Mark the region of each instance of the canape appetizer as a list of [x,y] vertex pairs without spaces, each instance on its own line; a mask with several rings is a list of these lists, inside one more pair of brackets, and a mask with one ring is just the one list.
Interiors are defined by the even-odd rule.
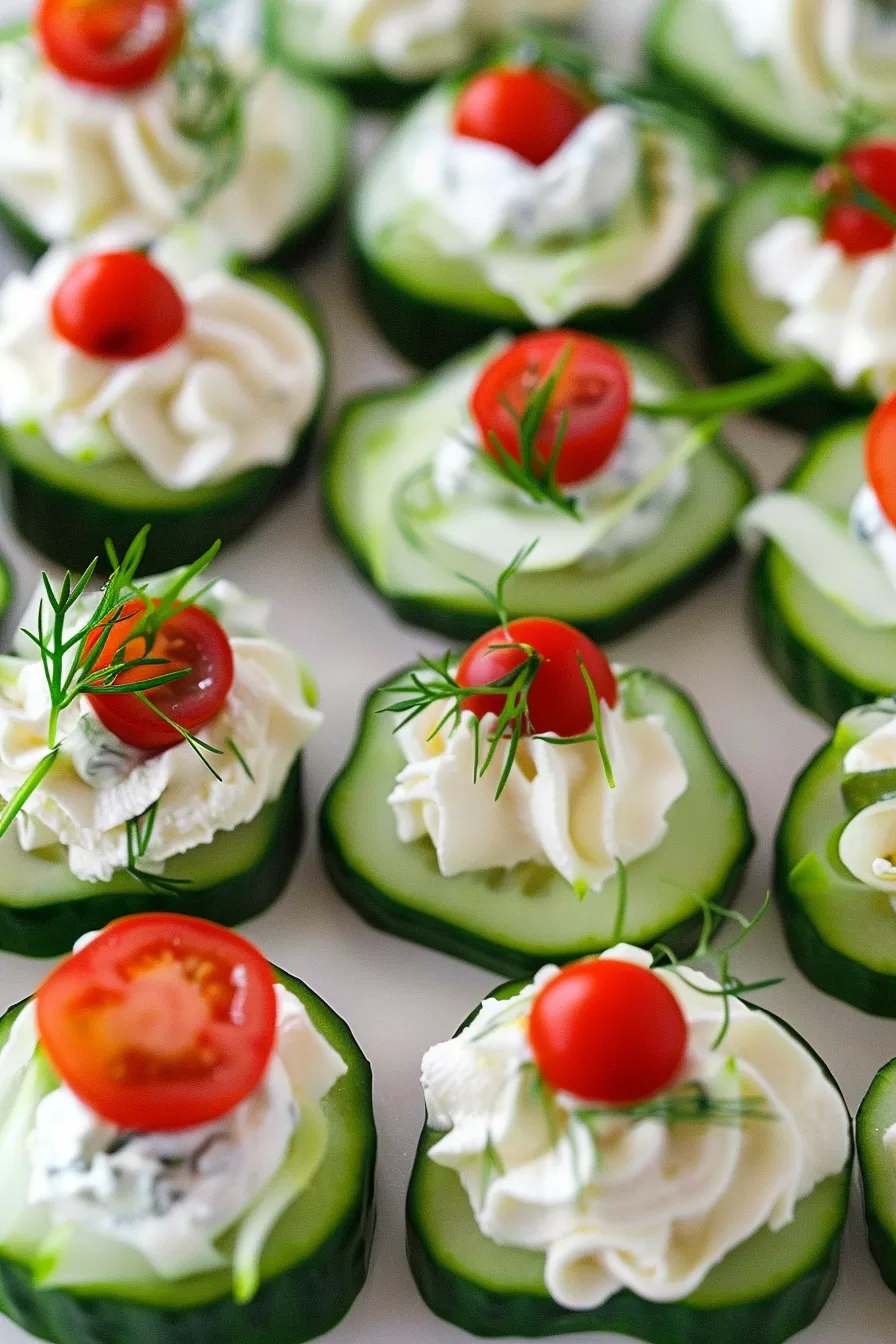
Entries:
[[794,150],[821,158],[836,150],[858,117],[872,124],[896,121],[896,22],[891,4],[877,0],[772,0],[753,4],[740,0],[663,0],[653,22],[648,44],[651,57],[664,73],[684,83],[730,120],[733,131],[764,150]]
[[819,373],[800,409],[801,417],[821,427],[831,422],[831,406],[845,401],[866,409],[896,388],[896,138],[857,141],[821,170],[789,166],[762,171],[739,189],[719,221],[710,273],[711,299],[720,326],[713,353],[717,369],[725,374],[779,363],[799,356],[816,361]]
[[191,217],[217,230],[227,250],[253,261],[298,246],[328,213],[342,189],[347,163],[349,119],[342,96],[332,89],[263,64],[247,37],[231,32],[222,6],[197,6],[191,16],[182,0],[99,0],[86,6],[75,0],[39,0],[32,29],[20,24],[0,30],[0,209],[14,232],[33,250],[84,236],[105,225],[124,223],[138,230],[141,242],[149,242]]
[[440,75],[465,64],[514,25],[529,23],[580,24],[588,9],[587,0],[467,0],[454,0],[437,5],[428,0],[269,0],[263,2],[267,45],[274,58],[299,72],[337,81],[359,102],[382,106],[400,105]]
[[149,914],[122,919],[83,941],[28,1000],[0,1018],[0,1139],[0,1309],[30,1333],[59,1344],[115,1344],[137,1338],[159,1344],[195,1337],[304,1342],[331,1329],[348,1311],[365,1280],[373,1225],[373,1171],[376,1145],[369,1066],[345,1023],[304,984],[272,967],[248,941],[214,924],[176,914]]
[[136,583],[142,536],[116,568],[102,592],[88,590],[92,567],[77,583],[69,574],[57,588],[45,577],[10,656],[0,659],[0,906],[0,948],[45,957],[65,951],[84,932],[130,912],[175,909],[233,925],[263,911],[276,899],[288,879],[301,838],[300,749],[319,725],[314,684],[295,653],[265,635],[266,604],[249,599],[229,582],[199,582],[212,552],[188,569]]
[[892,862],[896,846],[896,701],[889,697],[847,712],[841,719],[832,738],[810,762],[794,786],[779,829],[776,856],[776,890],[791,951],[799,968],[818,988],[869,1013],[896,1018],[896,868]]
[[896,1293],[896,1059],[879,1071],[859,1111],[856,1122],[856,1140],[863,1187],[865,1216],[870,1250],[888,1287]]
[[542,617],[508,621],[503,611],[502,624],[472,645],[460,659],[426,660],[374,691],[363,712],[359,736],[347,765],[325,798],[320,834],[327,870],[338,891],[374,926],[507,974],[531,973],[548,959],[565,960],[610,947],[622,937],[649,947],[660,938],[682,951],[693,949],[706,903],[720,909],[735,893],[754,842],[742,792],[712,746],[698,713],[683,692],[647,669],[613,670],[599,648],[572,626]]
[[816,1319],[835,1282],[853,1164],[851,1126],[843,1098],[821,1061],[786,1024],[734,997],[749,988],[729,975],[725,959],[720,982],[680,962],[658,967],[648,952],[622,944],[595,959],[540,970],[532,983],[507,985],[486,1000],[454,1039],[428,1050],[421,1073],[428,1114],[408,1195],[408,1252],[417,1285],[433,1312],[474,1334],[535,1336],[603,1330],[662,1344],[681,1339],[741,1344],[745,1337],[780,1344]]
[[488,335],[501,324],[520,329],[566,324],[591,330],[631,324],[644,316],[693,250],[727,188],[719,148],[711,128],[646,90],[629,88],[596,71],[589,55],[530,41],[503,49],[488,65],[438,86],[414,107],[367,170],[353,204],[353,236],[362,294],[387,338],[411,361],[428,368]]
[[220,257],[207,233],[189,230],[156,245],[149,255],[133,250],[120,229],[97,234],[89,245],[61,245],[48,251],[30,275],[14,274],[0,287],[0,456],[9,481],[9,510],[24,539],[64,566],[81,570],[103,549],[107,538],[122,552],[143,522],[154,524],[143,563],[156,569],[186,563],[216,540],[231,541],[245,531],[297,476],[314,439],[325,395],[328,364],[318,321],[293,283],[263,271],[234,273]]
[[325,495],[332,526],[362,573],[402,618],[454,637],[471,638],[493,625],[493,606],[481,590],[523,548],[528,548],[505,593],[513,617],[549,613],[605,640],[637,625],[695,585],[730,553],[735,520],[753,491],[745,470],[718,440],[719,420],[686,420],[691,403],[699,415],[705,394],[692,392],[667,359],[639,345],[617,345],[572,331],[550,331],[517,338],[496,337],[411,388],[364,395],[348,405],[330,443],[325,470]]
[[896,651],[896,395],[878,407],[871,420],[841,425],[819,438],[781,490],[764,495],[748,507],[741,524],[746,540],[763,539],[754,580],[758,635],[771,664],[795,699],[833,725],[847,709],[893,692]]

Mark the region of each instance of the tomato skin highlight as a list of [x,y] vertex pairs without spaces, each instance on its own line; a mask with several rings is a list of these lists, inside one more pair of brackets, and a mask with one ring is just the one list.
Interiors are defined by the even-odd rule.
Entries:
[[896,237],[896,228],[877,213],[850,200],[853,182],[880,199],[891,210],[896,211],[896,141],[878,141],[855,145],[846,151],[837,162],[821,170],[816,179],[816,190],[834,197],[825,214],[823,233],[824,240],[836,243],[849,258],[857,259],[891,247]]
[[[588,637],[565,623],[549,618],[527,617],[512,621],[482,636],[466,651],[457,669],[456,680],[460,686],[480,687],[495,682],[521,665],[528,655],[517,644],[529,645],[543,657],[528,694],[529,722],[527,730],[534,734],[548,733],[569,738],[587,733],[593,724],[593,713],[587,687],[578,660],[580,656],[591,678],[598,698],[612,708],[616,705],[618,693],[616,679],[604,654]],[[505,699],[500,695],[483,693],[466,697],[462,707],[481,719],[490,713],[500,714]]]
[[147,914],[117,920],[51,972],[36,994],[37,1020],[42,1046],[58,1076],[84,1104],[109,1123],[144,1132],[172,1132],[209,1123],[229,1113],[257,1089],[270,1062],[276,1043],[277,1007],[272,969],[253,945],[236,933],[203,920],[172,914]]
[[584,86],[557,72],[533,67],[495,67],[474,76],[463,88],[455,104],[453,127],[456,135],[496,144],[511,151],[534,166],[539,166],[552,157],[566,140],[597,106],[597,101]]
[[136,360],[155,354],[182,336],[187,320],[186,306],[169,278],[143,254],[134,252],[87,254],[75,262],[55,293],[51,306],[52,326],[59,337],[93,359]]
[[669,1087],[680,1073],[687,1049],[689,1027],[673,992],[653,971],[629,962],[603,958],[571,964],[545,985],[534,1000],[529,1021],[529,1036],[537,1067],[551,1088],[605,1106],[631,1106],[650,1099]]
[[185,29],[184,9],[181,0],[40,0],[34,19],[35,34],[47,60],[64,78],[104,90],[130,91],[146,85],[158,77],[180,47]]
[[[233,683],[234,667],[232,647],[225,631],[211,614],[198,606],[185,606],[165,621],[154,642],[150,656],[165,658],[171,666],[150,666],[124,670],[115,680],[116,685],[138,682],[182,668],[190,668],[190,674],[145,692],[146,697],[182,728],[194,733],[213,719],[224,705]],[[184,736],[133,694],[123,693],[87,695],[94,712],[107,729],[128,745],[151,751],[162,750],[181,744]],[[145,612],[144,603],[137,598],[123,607],[95,665],[97,671],[110,667],[118,650],[124,647],[126,658],[146,657],[146,641],[134,632]],[[88,639],[88,653],[102,637],[102,627],[97,628]]]
[[626,358],[609,342],[569,330],[531,333],[518,339],[485,369],[471,397],[471,412],[478,427],[484,450],[499,462],[502,456],[493,442],[496,437],[506,453],[521,462],[519,426],[513,416],[522,414],[528,397],[559,365],[563,366],[536,439],[536,455],[545,470],[550,463],[565,415],[565,430],[554,474],[557,485],[572,487],[600,472],[620,443],[631,415],[633,393],[630,369]]

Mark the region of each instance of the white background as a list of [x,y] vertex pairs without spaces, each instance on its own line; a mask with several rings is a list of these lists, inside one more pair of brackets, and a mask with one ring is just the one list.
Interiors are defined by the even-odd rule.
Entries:
[[[404,1256],[403,1200],[423,1113],[418,1078],[420,1057],[428,1045],[447,1036],[496,982],[495,975],[371,930],[338,897],[324,878],[313,834],[318,802],[349,751],[360,702],[369,686],[422,650],[441,652],[442,642],[399,625],[359,580],[324,527],[314,476],[244,541],[224,553],[219,572],[273,601],[272,631],[306,654],[319,680],[326,723],[306,750],[306,797],[311,824],[305,851],[288,890],[274,909],[244,929],[272,959],[305,980],[347,1019],[373,1066],[380,1151],[378,1174],[379,1219],[369,1282],[346,1321],[328,1337],[332,1344],[459,1344],[466,1335],[432,1317],[417,1295]],[[666,617],[611,648],[615,660],[644,664],[683,683],[704,712],[719,747],[748,792],[758,844],[740,906],[754,911],[770,881],[771,841],[792,780],[825,737],[825,731],[788,701],[752,648],[748,628],[746,566],[740,562]],[[877,1069],[896,1054],[896,1024],[871,1018],[814,990],[790,963],[774,909],[736,963],[743,977],[787,976],[762,1002],[792,1023],[826,1059],[855,1112]],[[352,391],[405,380],[410,372],[386,350],[357,306],[346,269],[341,238],[299,272],[324,312],[334,357],[333,409]],[[866,1248],[859,1191],[855,1189],[839,1285],[821,1318],[802,1338],[809,1344],[890,1344],[896,1334],[896,1298],[884,1288]],[[756,425],[735,424],[729,435],[767,486],[776,483],[797,457],[799,439]],[[602,51],[625,60],[636,50],[638,25],[652,0],[602,0],[595,26]],[[6,639],[39,573],[40,561],[0,521],[0,544],[15,568],[17,593]],[[32,992],[47,968],[45,964],[0,954],[0,1009]],[[0,1344],[20,1344],[27,1337],[0,1316]],[[0,241],[0,274],[17,264],[16,255]],[[687,357],[684,337],[673,352]],[[13,6],[0,0],[0,17]]]

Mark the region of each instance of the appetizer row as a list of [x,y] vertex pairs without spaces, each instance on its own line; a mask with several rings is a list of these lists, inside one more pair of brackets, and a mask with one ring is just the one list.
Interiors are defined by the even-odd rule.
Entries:
[[[655,1344],[677,1337],[738,1344],[746,1322],[766,1344],[781,1344],[816,1319],[836,1281],[853,1161],[852,1122],[834,1079],[808,1045],[780,1020],[739,997],[760,988],[731,976],[729,954],[756,923],[744,921],[712,978],[694,963],[708,958],[708,934],[689,961],[625,945],[500,988],[477,1008],[453,1039],[429,1048],[421,1064],[426,1116],[407,1201],[408,1257],[421,1295],[434,1312],[475,1335],[506,1336],[617,1330]],[[0,1018],[0,1282],[2,1311],[30,1332],[55,1344],[112,1344],[134,1335],[154,1341],[219,1336],[301,1344],[329,1330],[348,1312],[365,1281],[373,1236],[375,1136],[370,1067],[345,1023],[304,984],[267,963],[253,945],[224,928],[180,913],[130,915],[84,937],[30,998]],[[875,1081],[857,1121],[870,1241],[885,1278],[895,1287],[896,1088],[891,1065]]]

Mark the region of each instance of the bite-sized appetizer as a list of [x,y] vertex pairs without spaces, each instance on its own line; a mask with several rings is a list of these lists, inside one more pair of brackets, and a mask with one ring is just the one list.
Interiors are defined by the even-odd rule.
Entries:
[[729,119],[735,132],[764,151],[793,150],[820,158],[836,151],[856,119],[872,124],[896,121],[896,15],[886,0],[765,0],[662,0],[648,39],[649,54],[662,71],[686,85]]
[[727,188],[719,145],[710,127],[647,89],[630,87],[597,71],[589,54],[529,41],[501,49],[486,66],[441,84],[412,109],[364,174],[354,202],[352,231],[363,296],[385,335],[410,361],[429,368],[505,325],[521,330],[565,324],[592,330],[629,325],[655,311],[667,286],[693,251]]
[[[706,394],[692,391],[666,359],[643,346],[610,344],[598,338],[563,330],[493,339],[413,387],[360,396],[346,408],[331,441],[325,468],[325,495],[332,526],[361,571],[401,617],[453,637],[472,638],[493,625],[493,606],[481,589],[524,548],[517,572],[505,585],[507,607],[513,616],[548,614],[571,621],[597,639],[607,639],[639,624],[692,587],[730,553],[735,520],[752,493],[750,477],[717,438],[719,421],[682,419],[691,403],[699,416]],[[711,390],[712,411],[744,386]]]
[[862,1179],[865,1215],[870,1250],[888,1287],[896,1293],[896,1059],[879,1071],[858,1112],[856,1123],[856,1142]]
[[599,647],[569,624],[538,617],[509,621],[502,611],[502,623],[457,658],[427,659],[372,692],[351,758],[324,801],[320,831],[325,864],[337,890],[374,926],[507,974],[530,974],[548,959],[567,960],[626,940],[649,947],[661,939],[681,951],[693,950],[705,908],[719,909],[734,896],[754,842],[745,803],[738,785],[715,751],[698,713],[683,692],[647,669],[612,669]]
[[380,106],[400,105],[439,76],[468,62],[498,37],[522,23],[580,25],[588,10],[588,0],[451,0],[434,3],[430,0],[263,0],[264,20],[268,48],[273,58],[302,73],[337,81],[359,102]]
[[373,1224],[373,1173],[376,1145],[369,1066],[346,1024],[304,984],[270,965],[248,941],[216,925],[174,913],[131,916],[86,937],[31,998],[0,1018],[0,1309],[31,1334],[58,1344],[119,1344],[129,1338],[156,1344],[200,1338],[298,1344],[330,1330],[347,1313],[366,1278]]
[[824,1065],[786,1024],[734,996],[752,988],[730,977],[724,957],[721,982],[681,962],[659,967],[645,951],[623,944],[594,959],[540,969],[532,983],[506,985],[486,1000],[454,1038],[427,1051],[421,1068],[427,1114],[407,1201],[410,1266],[424,1299],[436,1314],[474,1334],[532,1336],[603,1330],[664,1344],[672,1340],[780,1344],[815,1320],[835,1283],[852,1167],[851,1123],[843,1099]]
[[341,191],[346,173],[349,130],[347,107],[338,91],[263,64],[249,35],[237,31],[226,5],[196,6],[192,16],[182,0],[38,0],[32,28],[17,25],[0,30],[0,211],[24,245],[39,251],[52,242],[78,239],[109,223],[133,226],[145,244],[191,217],[215,229],[230,252],[255,261],[297,247],[325,217]]
[[896,1018],[896,780],[896,700],[889,698],[847,712],[841,719],[831,740],[819,751],[796,782],[779,828],[776,863],[776,889],[792,954],[803,973],[822,990],[869,1013]]
[[142,523],[154,524],[143,563],[156,570],[187,562],[216,540],[231,541],[247,529],[298,475],[314,439],[325,395],[328,368],[321,329],[306,301],[291,282],[264,271],[232,271],[204,233],[188,230],[161,242],[148,255],[134,250],[119,229],[96,236],[88,246],[59,245],[48,252],[29,275],[13,273],[0,288],[0,456],[10,484],[8,510],[24,539],[62,565],[81,571],[110,539],[121,553]]
[[711,267],[711,298],[720,329],[713,351],[718,371],[728,374],[802,357],[817,364],[816,374],[807,368],[809,392],[795,410],[803,422],[825,427],[843,401],[866,409],[896,389],[896,139],[877,138],[857,141],[821,170],[789,166],[762,171],[739,189],[719,221]]
[[135,583],[141,536],[99,593],[88,588],[92,568],[77,582],[69,575],[55,588],[45,576],[10,655],[0,658],[0,893],[0,948],[45,957],[70,949],[76,937],[121,915],[148,910],[179,910],[232,925],[260,913],[276,899],[288,879],[301,839],[300,750],[319,725],[315,685],[295,653],[265,634],[267,605],[248,598],[229,582],[199,580],[213,553],[184,570]]
[[896,394],[880,405],[870,420],[842,424],[819,438],[782,488],[761,497],[748,507],[741,524],[746,541],[763,540],[753,580],[758,634],[768,660],[795,699],[833,725],[848,708],[891,694],[896,678]]

